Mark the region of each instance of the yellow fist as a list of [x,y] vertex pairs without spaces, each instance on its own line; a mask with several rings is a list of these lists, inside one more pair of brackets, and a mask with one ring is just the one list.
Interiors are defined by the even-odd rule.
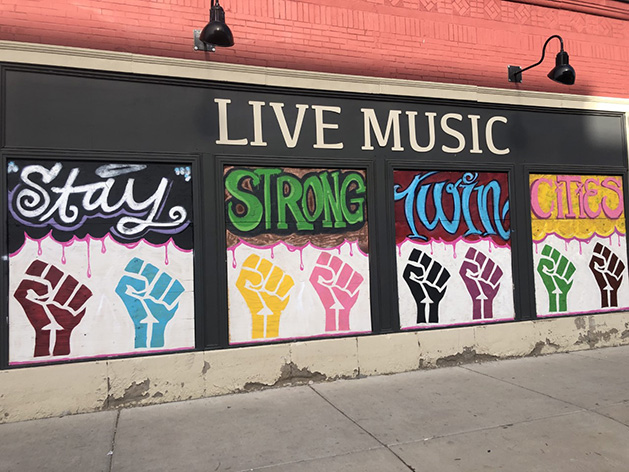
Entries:
[[290,299],[289,292],[295,284],[292,277],[268,260],[252,253],[245,261],[235,284],[243,296],[252,316],[252,339],[277,337],[279,333],[279,321],[281,313],[287,305]]

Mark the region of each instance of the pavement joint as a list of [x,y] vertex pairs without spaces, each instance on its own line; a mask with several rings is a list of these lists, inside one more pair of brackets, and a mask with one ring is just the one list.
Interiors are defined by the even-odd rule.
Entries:
[[386,444],[380,440],[368,430],[359,424],[352,418],[339,408],[321,393],[315,389],[312,385],[308,386],[319,396],[332,407],[351,422],[357,427],[363,431],[395,456],[400,462],[412,472],[416,472],[416,469],[411,466]]
[[[592,408],[583,407],[564,399],[558,398],[549,394],[527,387],[520,385],[516,383],[481,372],[469,368],[464,365],[460,367],[470,372],[473,372],[487,377],[492,379],[497,380],[533,393],[539,394],[551,399],[562,402],[566,404],[577,408],[578,410],[574,412],[569,412],[565,414],[570,414],[580,411],[586,411],[611,420],[625,427],[629,428],[629,425],[626,424],[612,417],[599,412],[597,409],[604,407]],[[546,418],[549,418],[563,416],[564,414],[557,415],[553,415]],[[621,404],[626,402],[620,402],[616,404]],[[537,419],[544,419],[543,416]],[[522,423],[526,423],[527,421],[519,422]],[[606,406],[612,406],[611,404]]]
[[613,417],[600,412],[599,409],[606,408],[618,405],[623,405],[629,403],[629,400],[621,402],[620,402],[608,405],[601,407],[596,408],[598,409],[587,410],[590,411],[596,414],[606,418],[614,421],[628,428],[629,428],[629,424],[619,420]]
[[108,453],[109,458],[108,471],[112,472],[113,468],[113,461],[115,449],[115,444],[119,421],[121,413],[121,409],[118,409],[117,412],[114,424],[110,449]]
[[460,367],[470,372],[474,373],[514,386],[530,392],[538,394],[554,400],[562,402],[566,404],[577,408],[581,410],[587,410],[587,408],[582,407],[564,399],[557,398],[553,396],[543,392],[541,392],[514,382],[511,382],[505,379],[493,376],[483,372],[479,372],[464,365]]
[[428,438],[394,443],[390,444],[390,446],[402,446],[412,444],[429,442],[429,441],[447,438],[450,438],[462,435],[507,428],[512,426],[526,424],[549,419],[573,415],[590,411],[586,409],[582,409],[561,413],[556,415],[542,416],[530,419],[495,425],[480,428],[465,430],[447,434],[437,435]]
[[[340,454],[319,456],[306,459],[295,461],[282,462],[260,466],[253,468],[240,469],[234,472],[252,472],[263,471],[267,469],[273,469],[279,467],[291,465],[306,464],[319,461],[323,459],[340,458],[345,456],[349,456],[361,452],[365,452],[383,449],[383,447],[373,447],[354,451],[350,451]],[[219,470],[220,464],[219,465],[215,470]],[[414,471],[416,469],[410,469]]]

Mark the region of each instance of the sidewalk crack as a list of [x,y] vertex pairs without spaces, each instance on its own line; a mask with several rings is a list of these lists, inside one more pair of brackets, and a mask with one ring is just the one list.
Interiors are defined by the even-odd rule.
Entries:
[[122,410],[118,409],[115,421],[112,437],[110,448],[110,450],[108,453],[109,458],[109,462],[108,471],[112,472],[113,463],[113,459],[115,447],[116,436],[120,417],[121,411]]
[[[629,426],[623,422],[599,412],[596,410],[604,407],[598,406],[595,408],[589,408],[578,405],[568,400],[555,397],[547,393],[541,392],[531,388],[500,378],[468,368],[465,366],[460,366],[468,371],[517,387],[530,392],[545,396],[546,397],[566,404],[574,407],[578,409],[577,411],[586,411],[611,420],[628,428]],[[560,415],[552,415],[547,418],[551,418],[555,416],[562,416]]]
[[398,460],[412,472],[416,472],[416,469],[409,464],[386,444],[381,441],[369,431],[363,427],[339,408],[311,385],[308,387],[317,394],[321,398],[333,408],[346,418],[357,427],[368,435],[394,455]]

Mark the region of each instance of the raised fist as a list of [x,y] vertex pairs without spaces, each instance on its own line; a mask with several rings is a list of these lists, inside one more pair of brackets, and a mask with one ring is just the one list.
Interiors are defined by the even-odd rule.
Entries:
[[425,253],[417,249],[413,249],[403,273],[403,277],[410,289],[417,305],[417,323],[426,323],[426,315],[428,315],[428,323],[439,323],[438,311],[440,302],[444,297],[446,289],[446,284],[450,277],[450,273],[440,264]]
[[279,321],[282,312],[290,300],[289,292],[294,285],[292,277],[268,260],[262,258],[256,254],[252,254],[245,260],[237,280],[236,285],[243,297],[252,315],[252,339],[277,337],[279,333]]
[[615,254],[608,248],[597,242],[591,259],[589,265],[599,287],[601,295],[601,303],[603,308],[610,307],[618,307],[618,290],[622,282],[625,265],[616,254]]
[[364,281],[364,277],[339,258],[323,251],[319,256],[309,279],[324,306],[326,319],[325,331],[346,331],[350,330],[349,319],[350,311],[356,302],[359,295],[360,284]]
[[179,306],[178,300],[184,292],[184,288],[180,282],[150,263],[138,258],[133,258],[127,265],[115,291],[123,302],[134,324],[135,332],[135,348],[146,348],[148,344],[152,348],[164,347],[165,342],[164,335],[167,323],[173,318]]
[[503,272],[495,262],[482,253],[471,247],[467,251],[459,272],[473,301],[473,320],[493,318],[493,302],[500,287],[500,282]]
[[571,288],[573,283],[573,277],[576,270],[574,264],[558,251],[550,246],[546,244],[542,250],[540,260],[537,267],[537,271],[541,277],[549,297],[549,312],[560,312],[567,311],[567,295]]
[[80,323],[86,312],[85,304],[92,296],[91,290],[84,285],[79,283],[75,278],[52,265],[36,259],[29,266],[23,279],[16,290],[14,296],[23,309],[27,317],[35,330],[35,342],[34,357],[49,356],[52,348],[52,356],[70,355],[70,336],[73,329]]

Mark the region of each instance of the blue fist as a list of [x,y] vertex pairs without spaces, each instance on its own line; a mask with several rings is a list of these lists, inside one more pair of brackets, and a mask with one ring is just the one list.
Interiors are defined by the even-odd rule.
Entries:
[[178,300],[184,292],[184,288],[180,282],[151,264],[134,257],[125,268],[125,273],[120,280],[115,290],[123,302],[135,326],[135,348],[146,348],[148,344],[152,348],[164,347],[164,334],[167,323],[173,318],[179,306]]

